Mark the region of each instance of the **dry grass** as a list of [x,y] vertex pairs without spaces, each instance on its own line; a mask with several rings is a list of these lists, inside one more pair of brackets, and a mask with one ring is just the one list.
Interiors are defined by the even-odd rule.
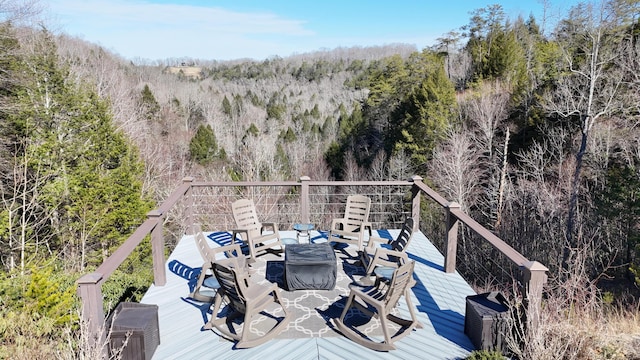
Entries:
[[202,76],[202,68],[194,66],[169,66],[165,71],[172,74],[181,74],[188,78],[196,79],[200,79]]
[[[606,306],[603,312],[603,316],[595,318],[592,316],[585,319],[575,319],[576,327],[580,326],[587,332],[589,328],[598,330],[593,334],[595,346],[598,351],[595,358],[604,358],[611,359],[615,358],[626,359],[640,359],[640,306],[637,304],[632,307],[623,308]],[[621,355],[616,358],[612,355]]]
[[[595,306],[587,306],[583,303],[579,304],[567,302],[567,298],[559,297],[554,297],[544,301],[541,312],[538,316],[539,326],[533,330],[526,331],[523,326],[518,328],[518,336],[509,338],[509,349],[513,351],[517,358],[534,360],[579,359],[640,359],[640,306],[637,302],[632,306],[619,306],[607,305],[600,302]],[[515,339],[523,335],[527,340],[518,345]],[[534,328],[530,324],[528,329]]]
[[[507,346],[516,359],[537,360],[552,360],[631,359],[640,360],[640,300],[637,295],[624,291],[618,291],[619,295],[617,299],[610,293],[603,293],[586,274],[583,262],[577,262],[573,272],[564,274],[563,280],[553,279],[547,284],[545,298],[539,306],[531,304],[530,309],[540,309],[526,313],[514,310],[506,328],[515,329],[513,334],[506,334]],[[508,299],[510,309],[523,309],[522,295]],[[518,294],[519,288],[499,289],[504,295]],[[487,284],[479,284],[476,288],[482,293],[495,288]],[[527,319],[520,322],[515,319]]]
[[[0,359],[22,360],[43,359],[76,360],[117,360],[122,358],[121,354],[126,344],[127,338],[122,348],[108,350],[108,336],[104,339],[98,340],[90,338],[86,325],[80,322],[80,330],[67,324],[61,328],[57,327],[50,319],[39,317],[32,314],[15,312],[6,312],[0,320]],[[103,334],[98,334],[101,339]]]

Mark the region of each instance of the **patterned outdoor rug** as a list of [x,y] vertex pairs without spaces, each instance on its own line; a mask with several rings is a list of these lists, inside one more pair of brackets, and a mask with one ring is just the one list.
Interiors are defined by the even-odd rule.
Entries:
[[[263,283],[270,282],[278,284],[284,305],[292,314],[292,319],[285,330],[280,333],[278,338],[304,338],[342,336],[330,321],[340,316],[346,304],[350,289],[348,285],[355,281],[359,281],[364,274],[365,269],[357,263],[355,247],[346,247],[340,250],[336,250],[337,268],[336,287],[332,290],[302,290],[288,291],[284,279],[284,254],[280,257],[270,253],[258,258],[258,262],[252,266],[256,269],[256,274],[251,278],[264,279]],[[383,337],[379,320],[366,316],[356,309],[352,307],[346,315],[345,322],[353,326],[361,333],[373,338]],[[269,329],[275,322],[258,319],[254,323],[257,335]],[[276,317],[284,314],[276,312]]]
[[[262,284],[277,283],[284,306],[292,313],[292,318],[288,325],[277,337],[283,339],[343,336],[332,324],[331,319],[339,318],[346,304],[350,290],[349,285],[355,281],[360,281],[366,270],[358,262],[357,252],[353,246],[339,246],[335,251],[337,262],[336,284],[333,290],[302,290],[288,291],[284,279],[284,251],[280,255],[273,253],[266,253],[257,257],[257,261],[251,266],[256,272],[250,276],[252,280]],[[352,307],[345,317],[345,322],[363,335],[375,340],[381,340],[383,335],[379,320],[365,315],[358,310]],[[275,325],[278,319],[272,317],[280,317],[284,315],[282,310],[277,304],[272,304],[267,309],[272,316],[260,316],[252,322],[252,333],[258,336],[263,335]],[[227,235],[223,233],[209,234],[209,238],[221,245],[225,245]],[[314,241],[322,242],[327,240],[322,238]]]

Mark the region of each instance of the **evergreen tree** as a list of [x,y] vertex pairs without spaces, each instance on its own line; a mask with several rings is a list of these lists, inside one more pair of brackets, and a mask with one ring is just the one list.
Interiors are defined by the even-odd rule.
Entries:
[[222,109],[224,114],[228,116],[231,116],[232,114],[231,104],[226,95],[225,95],[222,101]]
[[290,158],[289,156],[283,147],[282,144],[278,144],[276,148],[275,161],[278,166],[279,166],[280,170],[280,174],[285,178],[290,178],[295,174],[292,174],[292,168]]
[[[21,61],[17,52],[20,47],[12,26],[8,23],[1,23],[0,28],[0,175],[0,197],[2,201],[0,209],[0,255],[3,259],[4,265],[9,269],[15,268],[19,259],[24,258],[19,255],[17,244],[26,242],[25,236],[20,235],[26,232],[14,232],[24,218],[22,214],[26,212],[24,204],[29,204],[32,192],[27,189],[34,189],[34,184],[22,177],[24,166],[17,164],[23,164],[22,154],[24,149],[24,143],[25,121],[20,117],[15,115],[15,105],[20,88]],[[21,197],[24,201],[20,202]]]
[[456,113],[456,106],[455,91],[453,85],[448,79],[444,70],[444,63],[441,57],[434,54],[428,62],[429,67],[419,86],[414,89],[403,102],[392,119],[386,140],[388,153],[393,154],[399,151],[405,151],[410,157],[414,166],[424,165],[429,158],[431,153],[440,140],[444,139],[445,133]]
[[197,130],[195,135],[191,140],[189,146],[191,160],[195,161],[202,165],[208,165],[216,156],[218,151],[216,138],[211,125],[200,125]]
[[159,115],[160,107],[151,90],[146,83],[141,93],[141,100],[140,100],[142,108],[143,108],[148,120],[155,119]]
[[39,191],[32,200],[40,204],[43,212],[49,215],[49,223],[34,222],[34,232],[49,232],[54,238],[47,245],[51,250],[59,251],[68,267],[81,269],[95,257],[99,262],[132,231],[133,226],[141,222],[152,205],[143,195],[141,177],[143,169],[135,149],[113,125],[107,104],[93,91],[68,81],[68,70],[59,64],[53,39],[45,29],[34,53],[25,60],[25,77],[29,80],[18,94],[19,112],[14,116],[24,122],[25,153],[34,154],[28,158],[28,172],[38,183]]
[[365,121],[359,104],[354,104],[353,110],[350,116],[341,117],[339,120],[339,128],[338,139],[344,142],[350,142],[357,137],[362,130],[365,125]]
[[289,127],[285,130],[282,130],[279,136],[279,137],[282,141],[286,143],[290,143],[294,142],[297,138],[295,134],[295,133],[291,127]]
[[[505,31],[503,23],[505,15],[501,5],[496,4],[487,7],[475,10],[469,24],[463,27],[468,38],[467,49],[471,56],[473,62],[474,74],[475,79],[490,78],[496,74],[492,74],[492,69],[496,64],[491,58],[500,55],[495,53],[499,42]],[[494,72],[499,69],[493,69]]]
[[250,136],[257,137],[260,132],[258,128],[255,124],[256,123],[251,123],[249,127],[247,128],[245,136],[252,135]]
[[342,171],[344,166],[344,160],[345,154],[341,146],[338,142],[334,141],[329,146],[324,156],[325,161],[331,170],[331,176],[335,179],[340,179],[342,175]]
[[[623,251],[623,262],[634,275],[636,284],[640,285],[640,230],[637,226],[640,222],[640,177],[636,164],[628,164],[618,160],[610,162],[606,177],[607,185],[600,191],[595,193],[594,197],[597,205],[596,210],[599,216],[608,220],[601,225],[606,228],[619,239],[623,247],[615,250]],[[637,164],[640,159],[634,159]]]
[[364,111],[372,126],[379,131],[386,131],[391,114],[397,107],[406,93],[406,89],[411,82],[409,79],[410,74],[407,69],[403,59],[398,55],[385,59],[371,66],[370,72],[369,89],[370,91],[366,101],[366,107]]
[[244,102],[241,96],[237,94],[235,96],[234,94],[233,105],[233,113],[235,116],[239,116],[243,113],[244,109]]

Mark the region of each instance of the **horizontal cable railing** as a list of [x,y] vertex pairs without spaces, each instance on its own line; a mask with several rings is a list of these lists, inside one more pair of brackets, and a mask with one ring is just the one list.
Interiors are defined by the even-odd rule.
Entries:
[[[245,183],[242,192],[235,190],[236,184],[197,183],[193,188],[193,219],[206,229],[219,230],[233,229],[235,225],[231,210],[231,203],[242,198],[252,198],[262,222],[277,222],[280,230],[291,230],[296,223],[307,222],[302,216],[301,183],[288,185],[272,186],[256,185],[252,183]],[[369,219],[374,228],[399,228],[406,217],[411,216],[411,182],[406,182],[401,185],[385,183],[381,185],[361,186],[341,186],[318,184],[311,182],[309,186],[308,203],[308,222],[315,225],[316,229],[328,229],[333,219],[342,216],[347,195],[359,193],[372,199]]]
[[[523,292],[533,306],[539,307],[543,285],[546,281],[546,267],[534,261],[530,261],[462,211],[456,203],[449,202],[422,182],[422,177],[416,176],[406,181],[312,181],[307,177],[301,177],[299,182],[288,181],[272,182],[197,182],[190,178],[185,178],[180,186],[155,210],[150,212],[146,221],[94,272],[83,276],[78,282],[78,293],[83,303],[83,319],[96,340],[103,334],[104,320],[101,286],[135,248],[149,235],[151,240],[155,286],[162,286],[166,283],[165,264],[165,223],[175,223],[171,231],[175,231],[177,238],[182,234],[191,234],[194,222],[213,230],[229,230],[235,227],[230,204],[237,199],[252,198],[263,222],[277,222],[282,230],[291,229],[294,223],[312,223],[319,229],[328,229],[332,219],[342,216],[347,196],[351,194],[367,195],[372,200],[369,220],[374,228],[399,228],[406,217],[411,216],[415,218],[415,228],[421,230],[420,222],[425,220],[429,228],[422,232],[441,245],[445,258],[444,268],[446,272],[456,271],[456,260],[459,237],[458,223],[462,223],[481,242],[481,246],[492,252],[481,257],[502,258],[505,265],[485,265],[488,271],[516,267],[518,274],[513,275],[523,286]],[[467,260],[467,243],[461,243],[463,257]],[[464,271],[472,262],[463,265]],[[421,215],[422,207],[428,209]],[[424,202],[421,195],[426,195]]]

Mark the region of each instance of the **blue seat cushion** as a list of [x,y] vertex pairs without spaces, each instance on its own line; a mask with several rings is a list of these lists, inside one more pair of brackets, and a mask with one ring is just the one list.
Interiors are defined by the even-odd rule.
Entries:
[[220,287],[220,285],[215,276],[208,276],[203,282],[203,286],[213,289],[219,289]]

